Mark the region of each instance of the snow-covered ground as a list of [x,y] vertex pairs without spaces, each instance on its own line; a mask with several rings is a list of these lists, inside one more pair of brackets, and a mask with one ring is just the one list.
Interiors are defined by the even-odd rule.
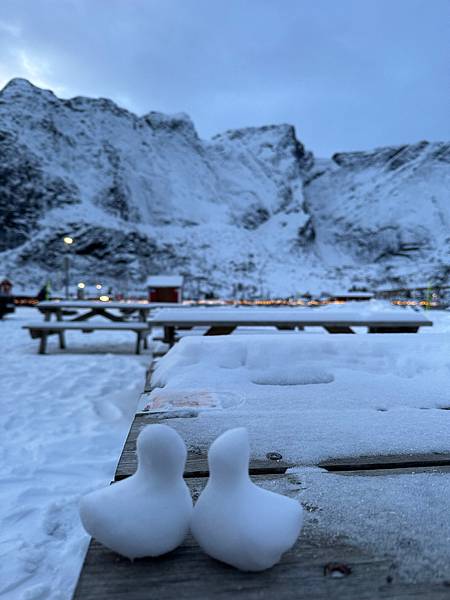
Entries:
[[0,322],[1,341],[0,384],[0,458],[2,466],[0,478],[0,598],[11,600],[65,600],[70,598],[81,566],[88,539],[78,519],[77,505],[81,494],[110,482],[144,384],[145,369],[149,361],[149,355],[133,355],[135,341],[132,332],[96,332],[91,335],[74,332],[67,333],[68,351],[58,351],[55,339],[50,339],[48,356],[37,355],[37,340],[32,340],[21,325],[37,318],[34,309],[21,309]]
[[[227,411],[205,411],[199,419],[175,419],[171,422],[194,444],[192,423],[205,424],[206,440],[228,426],[243,422],[253,410],[255,426],[249,426],[254,450],[279,450],[289,459],[289,448],[301,450],[302,463],[311,463],[337,449],[342,454],[377,451],[388,441],[391,450],[448,449],[445,436],[450,439],[450,413],[437,408],[450,405],[448,379],[450,372],[450,313],[428,312],[435,325],[418,335],[392,336],[331,336],[324,334],[275,334],[258,337],[238,335],[220,340],[192,338],[181,342],[167,358],[162,360],[155,378],[171,395],[202,388],[205,405],[214,400]],[[37,317],[33,309],[22,309],[1,321],[0,418],[2,469],[0,479],[0,600],[68,600],[71,596],[88,540],[78,519],[77,504],[81,494],[110,482],[141,392],[150,355],[134,356],[134,336],[129,332],[67,333],[68,351],[60,351],[52,338],[47,356],[37,355],[37,344],[20,325]],[[442,516],[450,513],[450,474],[392,476],[388,494],[376,498],[380,477],[358,477],[356,496],[350,478],[328,474],[311,466],[289,474],[293,481],[300,481],[300,499],[312,507],[309,524],[333,535],[349,534],[352,540],[389,551],[394,543],[403,543],[414,561],[403,561],[403,572],[409,577],[420,556],[432,575],[441,574],[450,546]],[[308,371],[287,368],[306,356],[314,363]],[[351,390],[355,376],[367,384],[363,395]],[[360,525],[370,516],[378,535],[367,536],[367,528]],[[314,418],[328,414],[322,428],[311,429]],[[258,440],[258,425],[270,421],[272,427]],[[204,342],[218,345],[213,355],[200,350]],[[423,522],[425,502],[428,527],[417,527],[418,519]],[[392,422],[404,424],[396,439]],[[433,540],[424,553],[424,535]],[[367,514],[376,499],[377,512]],[[303,343],[295,349],[291,346],[296,338]],[[351,417],[347,429],[341,415]],[[405,497],[416,499],[404,505]],[[371,438],[369,419],[375,435]]]

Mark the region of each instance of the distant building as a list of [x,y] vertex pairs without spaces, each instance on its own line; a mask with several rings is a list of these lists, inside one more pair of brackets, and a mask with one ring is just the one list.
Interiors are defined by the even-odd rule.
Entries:
[[151,302],[161,302],[178,303],[182,301],[183,276],[175,275],[160,275],[156,276],[152,276],[147,279],[146,286],[148,290],[148,300]]
[[12,294],[11,293],[13,285],[11,281],[8,278],[0,276],[0,294],[8,296]]

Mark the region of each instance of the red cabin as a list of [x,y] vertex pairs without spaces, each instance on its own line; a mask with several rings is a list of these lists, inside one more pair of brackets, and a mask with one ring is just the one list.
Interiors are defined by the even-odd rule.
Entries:
[[157,276],[152,276],[148,278],[146,283],[148,291],[148,298],[150,302],[157,302],[180,303],[182,299],[183,276],[178,276],[161,275]]

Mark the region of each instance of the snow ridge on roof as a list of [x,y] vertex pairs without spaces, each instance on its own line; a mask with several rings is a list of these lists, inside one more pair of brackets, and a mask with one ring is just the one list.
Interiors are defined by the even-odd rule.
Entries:
[[152,287],[181,287],[183,284],[183,277],[178,275],[160,275],[156,276],[149,276],[146,282],[146,285]]

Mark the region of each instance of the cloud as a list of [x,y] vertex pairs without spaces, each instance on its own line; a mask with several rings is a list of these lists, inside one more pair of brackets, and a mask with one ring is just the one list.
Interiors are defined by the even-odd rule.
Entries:
[[280,122],[293,122],[306,145],[323,155],[338,151],[428,139],[444,139],[450,134],[447,116],[448,81],[446,27],[450,10],[447,0],[339,0],[282,0],[228,0],[224,2],[205,0],[2,0],[0,7],[0,83],[14,76],[22,76],[65,97],[72,95],[106,96],[141,114],[152,110],[189,113],[203,138],[229,128]]

